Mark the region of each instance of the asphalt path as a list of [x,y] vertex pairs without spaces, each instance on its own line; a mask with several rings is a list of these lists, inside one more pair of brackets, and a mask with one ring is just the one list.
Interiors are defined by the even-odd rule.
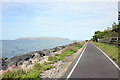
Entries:
[[109,57],[107,57],[96,47],[90,42],[88,42],[85,47],[82,53],[82,55],[78,56],[76,59],[71,65],[62,77],[63,78],[78,78],[76,79],[80,78],[78,79],[82,78],[80,79],[85,78],[95,78],[99,80],[101,77],[101,79],[105,78],[104,80],[106,79],[107,80],[108,77],[109,79],[109,80],[114,78],[116,79],[117,77],[117,80],[119,80],[118,78],[119,72],[118,74],[119,70],[108,58]]

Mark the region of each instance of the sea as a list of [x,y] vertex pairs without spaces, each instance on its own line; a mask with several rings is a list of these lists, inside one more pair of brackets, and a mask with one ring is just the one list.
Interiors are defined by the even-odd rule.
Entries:
[[11,57],[15,56],[31,52],[40,50],[44,49],[48,49],[53,48],[59,46],[66,45],[74,42],[71,40],[1,40],[0,43],[0,55],[1,53],[0,58],[2,57],[13,58]]

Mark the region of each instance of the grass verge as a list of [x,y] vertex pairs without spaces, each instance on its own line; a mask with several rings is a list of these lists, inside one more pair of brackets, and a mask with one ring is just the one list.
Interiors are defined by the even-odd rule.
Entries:
[[112,57],[112,61],[113,60],[118,64],[120,65],[120,61],[118,60],[120,60],[120,56],[118,54],[119,50],[118,52],[119,48],[120,47],[118,47],[104,43],[94,42],[93,43],[106,53],[111,59]]
[[70,56],[74,53],[84,45],[84,42],[83,44],[79,44],[72,46],[71,47],[60,54],[56,54],[53,56],[52,57],[48,57],[48,61],[50,61],[54,63],[58,61],[64,61],[64,59],[68,56]]

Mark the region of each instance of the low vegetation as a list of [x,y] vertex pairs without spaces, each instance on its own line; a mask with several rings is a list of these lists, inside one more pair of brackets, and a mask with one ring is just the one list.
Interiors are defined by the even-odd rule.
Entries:
[[9,71],[7,73],[3,74],[3,78],[10,78],[14,79],[18,78],[23,79],[31,79],[29,78],[33,79],[34,78],[36,80],[40,80],[40,73],[45,71],[46,70],[50,70],[48,69],[54,68],[54,66],[47,64],[45,64],[35,63],[33,68],[31,69],[27,72],[21,69],[17,70]]
[[53,55],[55,56],[49,57],[48,56],[48,61],[50,61],[54,63],[58,61],[64,61],[64,59],[68,56],[70,56],[83,46],[83,44],[79,45],[72,46],[68,49],[63,52],[64,53],[58,54]]
[[62,60],[60,61],[64,61],[64,59],[68,56],[72,55],[74,53],[84,45],[84,43],[81,44],[77,44],[73,45],[69,48],[64,51],[60,54],[55,54],[54,56],[48,57],[48,62],[42,63],[44,64],[36,63],[35,63],[33,68],[28,71],[27,72],[21,69],[17,70],[9,71],[2,75],[3,79],[8,78],[12,79],[11,78],[13,79],[20,78],[20,80],[24,80],[28,79],[32,80],[30,79],[40,80],[40,74],[45,71],[55,67],[56,66],[50,65],[53,64],[56,62]]
[[118,56],[118,53],[119,47],[118,47],[104,43],[94,42],[93,43],[97,46],[107,54],[110,56],[108,57],[110,57],[118,64],[120,64],[120,62],[117,60],[120,60],[120,56]]

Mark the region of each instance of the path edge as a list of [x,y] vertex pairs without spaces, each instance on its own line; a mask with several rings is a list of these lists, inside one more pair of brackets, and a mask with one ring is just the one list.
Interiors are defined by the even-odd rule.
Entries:
[[95,47],[103,53],[110,61],[111,62],[112,62],[117,69],[120,70],[120,68],[109,56],[103,51],[95,45],[92,43]]

